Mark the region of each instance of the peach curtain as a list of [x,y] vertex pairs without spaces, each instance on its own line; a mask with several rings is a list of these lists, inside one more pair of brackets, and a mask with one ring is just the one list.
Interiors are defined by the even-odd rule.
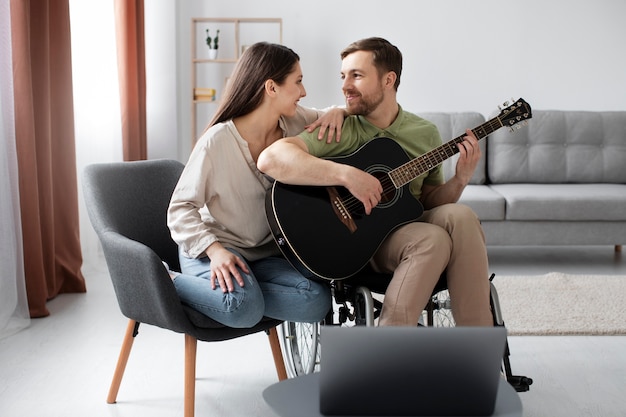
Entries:
[[122,122],[123,156],[126,161],[147,159],[146,90],[145,61],[144,16],[144,0],[115,0],[115,13],[117,40],[118,66]]
[[45,302],[61,293],[86,291],[85,282],[81,272],[82,256],[80,244],[75,150],[69,10],[68,0],[39,0],[33,1],[11,0],[11,16],[14,86],[16,148],[17,152],[26,285],[31,318],[49,315]]

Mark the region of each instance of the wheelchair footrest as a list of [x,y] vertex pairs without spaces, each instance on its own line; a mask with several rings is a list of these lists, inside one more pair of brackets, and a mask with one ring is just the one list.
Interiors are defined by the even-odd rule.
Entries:
[[521,376],[511,375],[512,376],[507,376],[507,380],[516,391],[517,392],[525,392],[529,391],[530,386],[534,381],[530,378],[525,376]]

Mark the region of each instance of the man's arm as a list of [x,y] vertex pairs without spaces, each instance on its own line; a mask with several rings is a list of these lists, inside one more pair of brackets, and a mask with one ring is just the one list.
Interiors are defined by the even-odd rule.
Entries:
[[258,158],[257,165],[260,171],[283,183],[298,185],[331,186],[342,186],[346,188],[363,204],[368,215],[381,199],[382,187],[377,178],[355,167],[315,157],[309,153],[305,143],[300,137],[291,137],[279,140],[271,145],[262,152]]
[[427,210],[444,204],[457,202],[467,184],[469,183],[479,161],[481,156],[478,140],[472,132],[468,128],[464,141],[458,145],[460,155],[456,167],[455,176],[451,178],[444,184],[436,186],[428,185],[423,185],[422,190],[421,202]]

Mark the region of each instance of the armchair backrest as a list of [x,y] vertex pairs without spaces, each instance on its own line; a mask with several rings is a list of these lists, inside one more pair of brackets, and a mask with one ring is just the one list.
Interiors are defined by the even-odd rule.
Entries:
[[166,261],[172,269],[179,269],[177,245],[171,238],[166,222],[168,205],[174,188],[184,167],[180,162],[171,160],[150,160],[142,161],[95,164],[86,167],[83,178],[84,196],[90,220],[101,242],[109,271],[121,311],[126,316],[134,320],[186,333],[190,325],[173,285],[161,261]]
[[95,230],[99,235],[106,231],[114,231],[149,247],[172,268],[178,270],[179,265],[176,244],[171,238],[166,220],[167,210],[172,193],[185,166],[177,160],[156,160],[95,164],[86,167],[84,175],[85,197],[90,217]]

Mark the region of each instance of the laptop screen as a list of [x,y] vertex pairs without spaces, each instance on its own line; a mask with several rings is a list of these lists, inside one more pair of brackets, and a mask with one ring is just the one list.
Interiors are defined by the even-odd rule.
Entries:
[[320,412],[327,415],[447,416],[484,416],[493,414],[500,377],[500,370],[506,342],[506,329],[502,327],[464,327],[442,328],[407,327],[322,327],[321,340],[320,395]]

